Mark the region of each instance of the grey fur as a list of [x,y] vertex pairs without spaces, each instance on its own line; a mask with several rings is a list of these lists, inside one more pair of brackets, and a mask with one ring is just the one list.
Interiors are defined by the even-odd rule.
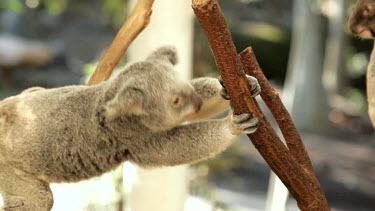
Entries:
[[254,132],[258,122],[248,118],[238,121],[239,117],[231,115],[224,119],[200,121],[182,125],[186,120],[195,121],[208,118],[229,108],[229,103],[220,97],[221,86],[218,80],[213,78],[201,78],[190,81],[179,79],[173,69],[173,65],[177,60],[175,48],[163,47],[152,54],[144,61],[133,64],[113,79],[94,86],[70,86],[52,89],[36,87],[26,90],[20,94],[0,101],[0,191],[5,201],[5,210],[50,210],[53,204],[53,198],[48,183],[74,182],[91,178],[113,170],[125,161],[129,161],[143,167],[153,167],[170,166],[196,162],[213,156],[223,151],[242,133]]

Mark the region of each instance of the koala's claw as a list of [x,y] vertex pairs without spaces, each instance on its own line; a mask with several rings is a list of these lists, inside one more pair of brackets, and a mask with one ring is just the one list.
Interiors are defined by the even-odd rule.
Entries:
[[218,78],[218,79],[222,87],[223,88],[219,91],[221,92],[219,93],[222,98],[226,100],[230,100],[230,98],[227,93],[223,80],[222,79],[220,75]]
[[246,76],[246,77],[251,88],[251,95],[252,93],[251,97],[255,97],[260,94],[261,90],[260,86],[257,79],[254,77],[247,75]]
[[242,123],[250,119],[251,119],[251,114],[250,114],[244,113],[246,114],[234,115],[233,116],[233,122],[238,123]]
[[[260,86],[257,79],[254,77],[247,75],[246,76],[246,77],[251,88],[251,97],[255,97],[260,94],[261,90]],[[222,86],[222,88],[219,94],[226,100],[230,100],[230,98],[227,93],[226,88],[220,75],[218,78],[218,79],[220,83]]]
[[219,93],[222,98],[226,100],[230,100],[230,98],[227,93],[225,88],[223,87],[220,92],[221,93]]
[[232,134],[249,134],[253,133],[257,130],[259,122],[259,118],[251,118],[251,114],[242,114],[238,115],[232,115],[232,123],[231,128]]

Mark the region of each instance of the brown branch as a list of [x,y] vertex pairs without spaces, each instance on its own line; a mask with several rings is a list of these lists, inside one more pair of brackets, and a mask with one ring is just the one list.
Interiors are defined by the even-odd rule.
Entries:
[[322,200],[326,200],[324,193],[321,188],[319,182],[316,177],[311,161],[308,155],[307,151],[297,130],[289,113],[283,104],[279,96],[279,95],[271,85],[263,73],[258,63],[254,53],[251,47],[249,47],[240,53],[241,61],[244,67],[246,74],[251,75],[257,78],[262,90],[261,97],[275,118],[280,129],[283,135],[290,153],[303,169],[310,177],[313,181],[317,190],[314,190],[318,193],[323,197]]
[[[216,63],[231,99],[231,104],[236,114],[251,112],[255,118],[263,115],[255,100],[250,97],[250,91],[245,76],[240,58],[238,56],[224,17],[216,0],[193,0],[193,8],[197,18],[207,37],[216,61]],[[249,135],[251,141],[271,168],[279,177],[296,199],[300,209],[305,211],[320,210],[330,210],[324,196],[318,192],[319,188],[314,182],[310,175],[306,173],[291,155],[285,146],[281,141],[265,118],[262,117],[258,131]]]
[[117,34],[109,48],[103,56],[94,73],[91,77],[88,83],[90,85],[94,85],[106,80],[109,78],[113,70],[129,46],[132,42],[147,25],[149,24],[152,11],[152,7],[154,0],[138,0],[132,12],[126,21]]
[[301,166],[305,170],[310,173],[314,172],[312,165],[305,147],[299,134],[295,126],[289,113],[283,104],[279,96],[279,95],[271,85],[263,73],[257,61],[254,53],[251,46],[240,53],[240,58],[245,70],[246,74],[253,76],[257,78],[262,90],[260,95],[263,100],[266,104],[275,118],[280,129],[284,137],[290,153]]

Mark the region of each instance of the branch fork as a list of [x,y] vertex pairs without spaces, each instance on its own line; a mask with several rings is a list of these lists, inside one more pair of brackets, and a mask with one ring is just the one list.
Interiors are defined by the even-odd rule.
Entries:
[[230,99],[235,114],[252,113],[253,117],[257,117],[264,116],[255,99],[251,98],[251,93],[245,77],[245,72],[257,78],[262,90],[261,95],[262,98],[270,109],[275,118],[286,141],[287,146],[284,145],[273,129],[265,118],[261,118],[258,130],[254,133],[248,136],[253,144],[271,168],[278,176],[297,201],[298,206],[304,211],[326,211],[330,210],[328,203],[325,196],[315,175],[312,165],[302,141],[295,127],[290,115],[283,105],[277,93],[271,86],[266,78],[263,74],[258,64],[252,49],[248,48],[238,55],[224,17],[217,0],[193,0],[192,7],[199,22],[208,39],[210,46],[215,58],[216,63]]

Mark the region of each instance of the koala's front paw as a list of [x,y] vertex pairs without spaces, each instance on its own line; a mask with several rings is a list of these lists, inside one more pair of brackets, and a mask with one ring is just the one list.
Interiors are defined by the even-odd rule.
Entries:
[[[254,77],[247,75],[246,76],[246,77],[250,86],[251,90],[251,97],[255,97],[260,94],[261,90],[260,86],[257,79]],[[221,85],[222,85],[222,90],[221,88],[220,95],[226,100],[230,100],[229,96],[228,95],[224,84],[222,80],[221,75],[218,79]]]
[[251,95],[252,93],[251,97],[255,97],[260,94],[261,90],[261,88],[259,84],[257,79],[254,77],[247,75],[246,76],[246,77],[250,86],[251,90]]
[[259,118],[251,118],[251,114],[247,114],[233,115],[232,111],[231,113],[230,120],[230,130],[233,135],[248,134],[254,133],[257,130],[259,122]]

